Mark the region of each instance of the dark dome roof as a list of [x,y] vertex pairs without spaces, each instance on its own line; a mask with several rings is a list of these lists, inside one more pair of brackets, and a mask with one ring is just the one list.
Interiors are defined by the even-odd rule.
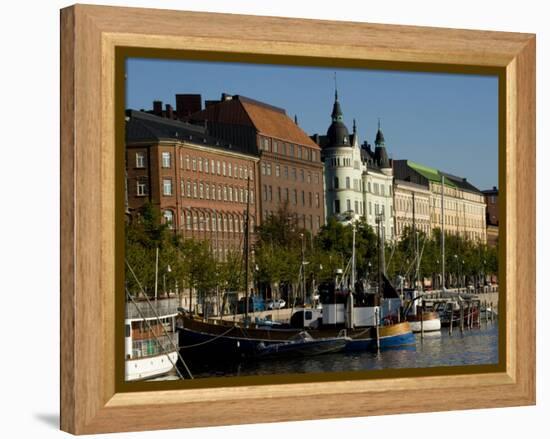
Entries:
[[327,134],[328,141],[325,147],[342,146],[349,146],[350,144],[349,132],[346,126],[343,122],[343,113],[340,104],[338,100],[338,95],[336,90],[335,93],[335,100],[333,105],[333,109],[331,114],[332,122],[328,129]]
[[328,140],[327,147],[336,146],[343,146],[341,145],[350,146],[349,138],[349,134],[348,130],[346,126],[343,122],[337,121],[333,121],[328,130],[327,133]]

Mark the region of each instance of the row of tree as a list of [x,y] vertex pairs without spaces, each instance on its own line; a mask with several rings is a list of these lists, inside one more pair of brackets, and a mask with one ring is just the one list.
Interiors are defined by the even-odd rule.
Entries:
[[[140,279],[135,278],[127,266],[126,285],[131,293],[153,295],[156,287],[159,292],[192,289],[201,297],[226,291],[244,291],[244,259],[240,250],[229,253],[223,262],[214,257],[209,242],[182,238],[162,222],[160,211],[149,203],[140,210],[139,219],[128,223],[126,229],[126,261]],[[254,231],[249,278],[253,280],[255,288],[265,296],[297,297],[304,282],[308,291],[321,282],[333,279],[337,268],[344,269],[352,256],[353,227],[330,219],[315,236],[299,226],[296,215],[291,212],[287,205],[283,205]],[[432,282],[441,272],[441,235],[438,228],[429,236],[422,232],[414,232],[409,227],[398,242],[385,242],[385,267],[388,277],[395,280],[401,275],[410,286],[416,278]],[[446,237],[445,260],[448,286],[454,283],[478,283],[490,275],[498,274],[498,250],[449,233]],[[379,265],[379,241],[373,228],[363,220],[355,222],[356,277],[371,282],[376,282]],[[416,255],[420,255],[417,276]]]

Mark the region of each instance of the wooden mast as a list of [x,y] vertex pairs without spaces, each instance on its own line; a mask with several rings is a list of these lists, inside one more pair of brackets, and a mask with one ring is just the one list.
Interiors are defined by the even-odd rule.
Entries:
[[247,203],[245,213],[245,225],[244,248],[245,272],[245,325],[248,325],[249,299],[248,294],[248,288],[249,254],[249,217],[250,195],[250,176],[248,176],[247,183]]

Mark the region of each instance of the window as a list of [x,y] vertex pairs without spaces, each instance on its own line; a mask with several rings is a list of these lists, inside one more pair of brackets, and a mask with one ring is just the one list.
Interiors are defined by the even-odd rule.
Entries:
[[232,163],[228,163],[228,176],[231,177],[232,177]]
[[273,147],[273,152],[276,153],[278,152],[278,142],[274,140],[273,141],[272,145]]
[[310,191],[308,194],[309,204],[309,206],[312,207],[312,194]]
[[350,177],[346,177],[346,189],[350,189]]
[[340,200],[335,200],[335,213],[340,213]]
[[296,172],[296,168],[291,168],[291,172],[293,180],[296,180],[296,176],[297,176]]
[[222,172],[223,176],[226,176],[226,162],[224,162],[222,163],[222,167],[223,171]]
[[191,197],[191,183],[188,179],[186,186],[186,195],[187,197]]
[[286,165],[284,168],[284,177],[287,178],[288,178],[289,175],[288,168]]
[[271,184],[268,188],[268,198],[271,203],[272,200],[272,188]]
[[297,157],[300,159],[302,159],[302,149],[300,145],[297,145]]
[[266,172],[268,176],[271,176],[272,170],[271,163],[267,163],[266,166]]
[[197,183],[195,182],[193,182],[193,197],[196,198],[198,197],[197,188]]
[[304,175],[304,171],[302,168],[300,171],[300,178],[303,183],[305,179]]
[[208,201],[210,198],[210,187],[208,183],[206,183],[205,186],[205,197]]
[[248,167],[244,167],[244,176],[245,180],[247,180],[249,176],[249,171]]
[[263,141],[263,150],[268,151],[269,151],[269,140],[266,138],[264,138]]
[[289,199],[289,189],[287,188],[285,188],[285,201],[288,201]]
[[294,145],[292,144],[290,144],[288,145],[289,149],[289,156],[293,157],[294,155]]
[[347,199],[346,201],[346,205],[347,211],[351,211],[351,200]]
[[171,153],[169,152],[162,152],[162,167],[165,168],[170,168],[171,166]]
[[318,209],[320,206],[320,197],[319,193],[316,193],[315,196],[315,204]]
[[145,153],[141,152],[137,152],[136,155],[136,168],[145,168]]
[[198,161],[198,166],[199,172],[203,172],[203,162],[202,158],[199,158]]
[[282,192],[281,187],[278,187],[278,201],[281,202],[282,198]]
[[170,179],[163,179],[163,195],[167,196],[171,196],[172,194],[172,180]]
[[172,229],[173,227],[173,212],[170,210],[166,210],[163,212],[164,222]]
[[297,202],[297,191],[295,188],[293,191],[293,204],[295,204],[296,206]]
[[192,170],[195,171],[196,171],[197,167],[196,160],[196,158],[192,158]]
[[204,187],[202,181],[199,185],[199,198],[202,199],[203,199],[204,195]]
[[359,202],[356,200],[354,203],[354,204],[355,210],[354,208],[355,213],[359,213]]
[[263,185],[263,200],[266,201],[267,201],[267,185]]
[[207,159],[205,159],[204,164],[204,172],[208,174],[209,172],[209,160]]
[[305,191],[301,191],[302,206],[305,206]]
[[278,164],[276,164],[275,169],[275,173],[276,177],[280,177],[280,165]]
[[139,177],[137,180],[136,196],[143,196],[147,195],[148,192],[147,177]]
[[310,184],[311,182],[311,174],[312,173],[308,172],[307,177],[307,183]]
[[216,164],[217,175],[220,175],[221,173],[221,166],[220,161],[217,161]]
[[334,177],[334,189],[338,189],[339,187],[339,182],[338,177]]
[[185,158],[186,165],[186,169],[189,170],[190,170],[190,159],[189,155],[186,155],[186,160]]

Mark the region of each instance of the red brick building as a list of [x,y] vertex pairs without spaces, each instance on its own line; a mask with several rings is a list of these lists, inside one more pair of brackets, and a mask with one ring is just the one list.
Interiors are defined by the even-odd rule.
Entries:
[[258,191],[258,157],[209,135],[204,127],[143,112],[127,111],[126,134],[127,204],[131,215],[147,201],[160,208],[165,221],[182,236],[209,240],[215,253],[223,259],[229,250],[242,250],[243,246],[245,213],[247,201],[250,197],[250,223],[252,231],[257,219]]
[[497,188],[493,187],[492,189],[482,191],[484,195],[486,206],[486,214],[487,236],[487,241],[488,245],[495,246],[498,244],[499,228],[499,204],[498,197],[499,193]]
[[[296,121],[289,118],[284,109],[238,95],[231,96],[224,93],[219,101],[206,101],[206,109],[198,108],[188,117],[191,122],[206,125],[209,133],[234,145],[240,145],[247,152],[259,156],[258,209],[261,218],[266,218],[286,202],[297,217],[299,225],[315,234],[324,223],[323,167],[320,155],[320,148],[299,126]],[[196,95],[178,95],[181,108],[185,108],[188,114],[192,102],[197,102]]]

